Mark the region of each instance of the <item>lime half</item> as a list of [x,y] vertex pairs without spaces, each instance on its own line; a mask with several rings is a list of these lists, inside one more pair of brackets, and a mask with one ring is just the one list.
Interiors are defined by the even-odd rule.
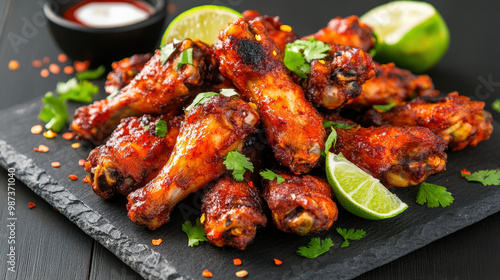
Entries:
[[175,18],[168,26],[162,38],[161,44],[162,46],[170,42],[175,38],[181,40],[185,38],[198,39],[208,44],[212,44],[216,42],[219,30],[226,28],[227,24],[242,16],[239,12],[227,7],[214,5],[203,5],[186,10]]
[[404,211],[409,206],[403,202],[376,179],[353,164],[340,154],[328,153],[326,163],[326,171],[328,181],[331,186],[336,197],[340,203],[345,209],[353,214],[366,219],[377,220],[393,217]]
[[374,59],[383,63],[393,62],[400,67],[408,69],[416,73],[424,72],[436,64],[447,51],[449,44],[449,32],[446,23],[438,12],[431,4],[417,1],[394,1],[374,8],[363,15],[360,19],[372,27],[377,37],[378,42],[376,48],[376,52]]

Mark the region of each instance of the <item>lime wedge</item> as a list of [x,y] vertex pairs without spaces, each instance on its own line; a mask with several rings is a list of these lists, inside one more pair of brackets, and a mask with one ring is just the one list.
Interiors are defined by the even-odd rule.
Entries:
[[431,4],[417,1],[394,1],[374,8],[359,18],[372,27],[377,37],[377,44],[374,59],[382,63],[393,62],[400,67],[408,69],[415,73],[420,73],[426,71],[436,64],[447,51],[449,44],[449,32],[446,23],[438,12]]
[[345,209],[353,214],[366,219],[377,220],[393,217],[404,211],[409,206],[403,202],[376,179],[347,160],[342,154],[336,155],[333,153],[328,153],[326,163],[326,167],[327,179],[332,188],[336,198]]
[[175,18],[168,26],[162,38],[161,45],[162,46],[170,42],[175,38],[181,40],[185,38],[198,39],[208,44],[213,44],[217,39],[219,30],[226,28],[227,24],[242,16],[239,12],[227,7],[214,5],[203,5],[186,10]]

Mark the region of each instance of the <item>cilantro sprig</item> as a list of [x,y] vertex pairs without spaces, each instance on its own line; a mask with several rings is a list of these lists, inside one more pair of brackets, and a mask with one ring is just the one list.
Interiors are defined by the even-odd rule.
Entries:
[[373,105],[372,108],[376,110],[384,113],[389,111],[398,104],[394,103],[389,103],[391,104],[379,105]]
[[473,182],[479,182],[483,184],[485,186],[493,185],[498,186],[500,185],[500,170],[480,170],[468,175],[465,175],[465,179],[468,181]]
[[434,208],[439,206],[443,207],[447,207],[453,203],[454,199],[451,193],[444,187],[437,185],[424,182],[420,184],[419,189],[417,195],[416,202],[421,205],[426,204],[428,208]]
[[80,80],[82,81],[85,80],[94,80],[99,78],[105,73],[106,69],[104,65],[102,65],[97,68],[93,70],[87,70],[82,72],[76,73],[76,77]]
[[364,237],[366,233],[363,229],[348,229],[350,230],[340,228],[336,228],[336,231],[344,238],[344,242],[342,243],[341,248],[348,247],[350,244],[348,240],[358,240]]
[[170,43],[165,45],[160,48],[160,62],[164,65],[172,54],[173,54],[176,49],[176,46],[174,46],[180,42],[180,41],[176,39],[173,39],[173,42]]
[[336,130],[332,127],[331,126],[331,131],[326,141],[325,142],[325,149],[321,154],[325,157],[332,147],[334,148],[337,140],[337,134]]
[[334,246],[334,245],[333,241],[329,238],[322,240],[319,238],[312,238],[307,246],[303,246],[299,247],[297,251],[296,250],[297,255],[308,258],[315,258],[329,251],[330,248]]
[[323,42],[310,38],[308,41],[304,40],[296,40],[295,42],[287,44],[285,50],[284,59],[284,63],[287,68],[291,71],[295,73],[302,78],[307,78],[307,75],[310,71],[310,63],[314,60],[322,59],[327,56],[327,52],[331,50],[330,46]]
[[221,88],[220,93],[212,92],[207,92],[199,93],[188,107],[184,109],[186,113],[190,112],[194,107],[205,103],[209,101],[211,98],[220,94],[226,96],[226,97],[230,97],[238,95],[238,93],[233,89],[222,89]]
[[351,129],[355,127],[354,125],[349,125],[341,123],[330,121],[324,121],[323,123],[323,127],[326,128],[330,128],[334,126],[335,127],[343,129]]
[[155,131],[155,135],[162,138],[165,137],[168,132],[168,126],[167,122],[163,120],[159,120],[156,124]]
[[247,157],[236,150],[230,152],[223,158],[225,159],[223,163],[226,167],[229,170],[233,170],[232,174],[235,180],[238,181],[243,181],[244,179],[243,175],[247,171],[245,170],[250,170],[252,172],[254,171],[254,167],[252,163]]
[[259,173],[263,178],[271,181],[275,179],[276,179],[278,184],[280,184],[284,182],[285,180],[281,175],[277,174],[274,172],[268,169],[264,170]]
[[199,217],[196,221],[195,225],[192,224],[191,221],[185,221],[182,225],[182,231],[183,231],[187,234],[188,238],[188,246],[192,247],[197,246],[201,243],[204,242],[208,241],[204,228],[203,224],[201,222]]
[[180,60],[177,64],[176,66],[176,70],[179,70],[182,66],[186,64],[193,65],[193,56],[192,58],[193,52],[193,48],[190,48],[183,51],[180,56]]
[[79,82],[77,78],[72,78],[66,82],[58,82],[56,88],[57,93],[59,94],[61,99],[66,100],[71,100],[84,103],[88,103],[92,102],[93,96],[99,92],[98,87],[94,85],[90,82],[86,80]]

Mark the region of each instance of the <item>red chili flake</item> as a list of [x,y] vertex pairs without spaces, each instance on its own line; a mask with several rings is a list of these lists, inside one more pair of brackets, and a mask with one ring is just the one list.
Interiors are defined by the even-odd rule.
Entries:
[[234,265],[238,266],[242,264],[242,263],[241,259],[237,258],[233,259],[233,261]]
[[72,140],[74,138],[74,134],[70,132],[67,132],[63,134],[62,137],[67,140]]
[[73,74],[74,72],[74,68],[71,66],[65,66],[63,70],[64,73],[67,74]]
[[279,266],[282,265],[282,261],[278,259],[274,258],[274,261],[275,265]]
[[78,163],[80,167],[81,166],[84,166],[85,164],[85,160],[84,159],[80,159]]
[[28,205],[29,209],[31,209],[35,207],[37,205],[35,203],[31,202],[29,202]]
[[51,166],[55,168],[59,168],[61,166],[60,162],[53,162],[52,161]]
[[31,128],[31,133],[34,134],[39,134],[43,131],[43,127],[40,125],[36,125]]
[[472,173],[466,169],[462,169],[461,172],[461,177],[466,177],[464,176],[469,175]]
[[162,243],[162,239],[152,239],[152,244],[156,246],[160,245]]
[[74,63],[74,67],[77,72],[82,72],[86,70],[87,70],[90,65],[90,61],[89,60],[81,61],[76,60]]
[[50,74],[48,69],[42,69],[40,73],[41,77],[46,78],[50,75],[48,74]]
[[33,67],[38,68],[42,67],[43,64],[41,60],[33,60],[32,65]]
[[8,66],[9,69],[13,71],[18,70],[20,67],[20,63],[16,60],[10,60]]
[[82,182],[87,183],[91,185],[90,179],[89,175],[86,175],[82,180]]
[[67,60],[67,55],[62,53],[58,55],[58,59],[61,63],[65,63]]
[[210,271],[206,270],[204,270],[202,274],[202,276],[208,278],[212,278],[213,276],[213,275]]
[[68,176],[70,179],[74,181],[78,179],[79,178],[75,175],[72,174]]
[[50,58],[48,56],[44,56],[46,57],[43,57],[42,62],[46,64],[49,64],[50,62]]
[[250,182],[249,180],[248,185],[253,188],[254,186],[253,182],[251,180]]
[[50,64],[49,67],[49,71],[54,74],[59,74],[60,72],[60,66],[56,64]]
[[43,145],[39,145],[39,146],[37,149],[35,146],[34,151],[39,152],[45,153],[49,151],[49,148],[47,146]]
[[294,172],[295,175],[301,175],[301,173],[299,172]]

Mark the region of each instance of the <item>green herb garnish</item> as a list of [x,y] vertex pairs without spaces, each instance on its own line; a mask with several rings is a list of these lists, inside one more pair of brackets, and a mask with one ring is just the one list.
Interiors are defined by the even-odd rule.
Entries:
[[310,71],[310,63],[314,60],[321,59],[327,56],[327,52],[331,50],[330,46],[323,42],[310,38],[308,41],[304,40],[296,40],[295,42],[287,44],[285,49],[284,62],[285,66],[291,71],[295,73],[302,78],[307,78],[307,75]]
[[183,51],[180,56],[180,60],[177,64],[176,66],[176,70],[178,70],[180,69],[182,65],[188,64],[193,65],[193,60],[192,56],[193,52],[193,48],[190,48]]
[[53,92],[48,92],[42,100],[43,106],[39,115],[40,120],[46,123],[45,128],[51,130],[55,132],[60,132],[64,127],[69,117],[66,110],[66,106],[63,99],[59,97],[54,96]]
[[341,123],[330,121],[324,121],[323,123],[323,127],[325,128],[329,128],[333,126],[343,129],[351,129],[355,127],[354,125],[349,125]]
[[280,175],[279,175],[268,169],[264,170],[266,171],[261,171],[259,174],[265,179],[272,181],[272,180],[276,179],[278,184],[280,184],[284,182],[286,180]]
[[307,246],[303,246],[298,248],[299,249],[295,252],[300,256],[302,256],[308,258],[315,258],[329,251],[330,248],[334,245],[333,241],[329,238],[322,240],[319,238],[312,238]]
[[61,82],[57,83],[56,90],[62,100],[71,100],[79,102],[88,103],[92,102],[93,96],[97,94],[99,91],[98,87],[88,81],[84,81],[78,82],[77,78],[72,78],[66,82]]
[[350,230],[340,228],[336,228],[337,232],[344,238],[344,242],[342,243],[341,248],[343,248],[349,246],[350,244],[348,240],[358,240],[362,238],[363,238],[366,233],[364,230],[360,229],[354,230],[356,229],[348,229]]
[[373,105],[372,108],[379,111],[384,112],[390,111],[390,110],[398,104],[395,103],[389,103],[391,104],[381,105]]
[[159,120],[156,124],[155,131],[155,135],[159,137],[165,137],[168,131],[168,126],[167,122],[163,120]]
[[106,69],[104,65],[102,65],[100,66],[94,70],[87,70],[82,72],[76,73],[76,77],[80,80],[82,81],[85,80],[94,80],[99,78],[105,73]]
[[468,175],[465,175],[465,179],[468,181],[479,182],[483,184],[484,186],[493,185],[497,186],[500,185],[500,170],[480,170]]
[[238,181],[243,181],[244,177],[243,176],[247,169],[251,171],[252,173],[254,170],[254,166],[246,156],[235,150],[230,152],[224,157],[224,164],[228,170],[233,170],[232,174],[235,180]]
[[183,231],[187,234],[188,238],[188,246],[192,247],[197,246],[201,243],[204,242],[208,241],[204,228],[203,224],[200,222],[200,218],[198,218],[195,225],[193,226],[191,222],[192,221],[185,221],[182,225],[182,231]]
[[424,182],[420,184],[417,196],[416,202],[422,205],[426,203],[428,208],[433,208],[441,205],[441,207],[447,207],[453,203],[454,199],[451,193],[444,187],[437,185]]

